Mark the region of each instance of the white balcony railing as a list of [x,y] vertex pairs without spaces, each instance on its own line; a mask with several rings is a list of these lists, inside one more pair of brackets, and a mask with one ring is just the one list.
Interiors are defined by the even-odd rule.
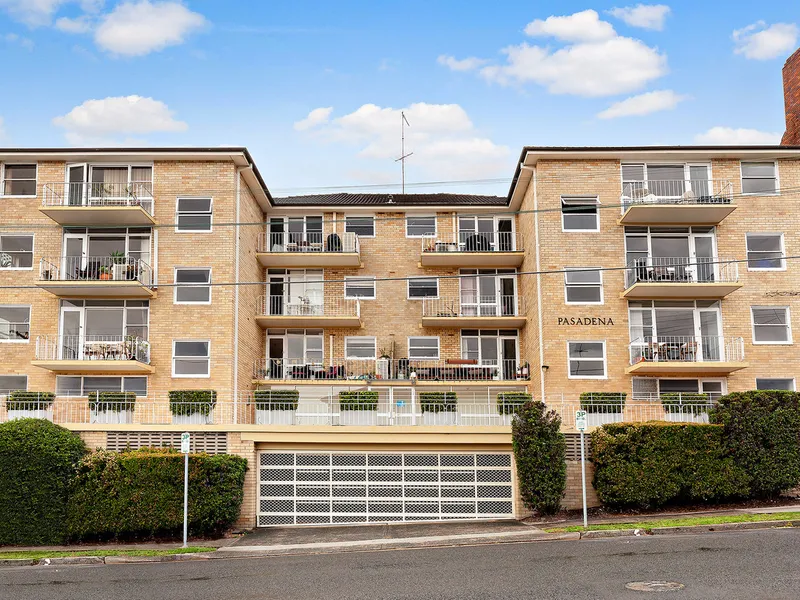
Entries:
[[153,188],[152,182],[114,183],[91,182],[77,183],[67,183],[63,182],[43,184],[43,206],[80,207],[140,207],[153,216],[154,203]]
[[153,279],[151,266],[141,259],[128,256],[107,256],[101,257],[66,256],[62,257],[45,257],[40,260],[39,281],[136,281],[150,288]]
[[358,236],[354,233],[333,233],[327,234],[320,232],[292,233],[267,233],[261,232],[259,236],[258,245],[258,252],[263,253],[360,253],[360,246]]
[[626,278],[626,288],[638,283],[737,283],[739,278],[738,263],[730,259],[722,259],[718,257],[655,257],[649,256],[636,259],[627,263]]
[[623,212],[633,205],[644,204],[731,204],[733,200],[733,186],[729,180],[719,180],[697,179],[695,180],[661,180],[631,181],[623,182],[621,200]]
[[522,236],[520,232],[487,232],[459,231],[455,236],[434,236],[421,238],[422,252],[520,252],[524,250]]
[[508,317],[525,316],[524,303],[521,297],[513,295],[479,296],[464,295],[457,298],[423,298],[423,317]]
[[647,336],[634,340],[630,345],[630,361],[632,365],[642,362],[739,362],[744,360],[744,338],[725,338],[721,336]]
[[263,316],[299,316],[322,317],[360,317],[360,304],[359,300],[330,297],[318,298],[307,296],[296,296],[271,295],[259,297],[259,314]]
[[83,335],[66,335],[62,336],[50,335],[37,336],[35,350],[36,360],[48,361],[69,360],[137,361],[146,364],[150,363],[150,347],[149,342],[136,336],[123,336],[87,334]]

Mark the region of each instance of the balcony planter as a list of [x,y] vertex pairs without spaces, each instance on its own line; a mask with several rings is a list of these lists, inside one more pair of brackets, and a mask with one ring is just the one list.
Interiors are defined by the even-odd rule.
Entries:
[[291,425],[295,424],[296,414],[299,398],[299,390],[258,390],[254,392],[254,399],[256,410],[256,424],[261,425]]
[[584,392],[580,394],[580,408],[587,411],[587,424],[590,428],[610,423],[622,422],[625,402],[627,393],[623,392]]
[[423,425],[455,425],[457,418],[457,393],[451,391],[447,392],[420,392],[419,399],[423,420]]
[[377,424],[377,409],[379,396],[377,391],[339,391],[340,419],[341,425],[373,425]]
[[213,424],[213,414],[216,401],[216,390],[171,390],[169,396],[170,410],[173,416],[172,420],[173,424]]
[[527,402],[531,402],[533,398],[531,394],[522,392],[502,392],[497,394],[497,411],[503,418],[504,422],[510,422],[513,415],[517,414],[522,406]]
[[55,394],[51,392],[12,391],[6,399],[6,406],[8,413],[8,420],[27,418],[32,418],[52,420],[52,408],[55,398]]
[[133,423],[133,415],[135,407],[136,396],[134,392],[91,392],[88,397],[90,411],[91,423],[110,424],[126,424]]
[[710,395],[702,393],[667,393],[661,395],[661,400],[662,406],[666,415],[666,420],[674,422],[709,423],[708,410],[711,403]]

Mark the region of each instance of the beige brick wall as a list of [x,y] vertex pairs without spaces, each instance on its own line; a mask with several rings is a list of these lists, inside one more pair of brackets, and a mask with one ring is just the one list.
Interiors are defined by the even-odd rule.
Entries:
[[248,529],[256,527],[256,518],[258,495],[258,472],[257,455],[254,442],[242,439],[242,433],[232,432],[228,434],[228,453],[244,457],[248,462],[248,469],[245,476],[244,495],[240,516],[236,523],[237,528]]

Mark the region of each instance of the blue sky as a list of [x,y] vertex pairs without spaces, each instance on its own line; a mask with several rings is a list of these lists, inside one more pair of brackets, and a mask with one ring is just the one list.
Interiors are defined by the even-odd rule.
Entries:
[[399,110],[406,109],[409,120],[407,182],[486,180],[490,182],[410,189],[504,193],[507,185],[492,180],[510,178],[522,145],[612,145],[775,142],[783,130],[782,62],[799,44],[800,5],[796,2],[725,2],[670,1],[647,3],[406,1],[402,3],[364,2],[292,2],[104,0],[0,0],[0,52],[4,59],[4,92],[0,105],[0,144],[10,146],[115,145],[247,145],[270,187],[278,193],[314,187],[385,184],[399,181]]

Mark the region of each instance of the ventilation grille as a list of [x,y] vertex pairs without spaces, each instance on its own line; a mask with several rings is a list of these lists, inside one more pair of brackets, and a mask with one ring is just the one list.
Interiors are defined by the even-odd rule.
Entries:
[[[112,432],[107,432],[107,450],[122,451],[126,449],[137,449],[145,447],[165,447],[180,448],[180,432]],[[192,432],[190,450],[194,453],[222,454],[227,453],[227,434],[223,432]]]
[[[574,433],[565,433],[566,445],[566,461],[580,461],[581,457],[580,434]],[[585,435],[585,458],[588,462],[591,458],[592,452],[590,439],[591,439],[589,435]]]

